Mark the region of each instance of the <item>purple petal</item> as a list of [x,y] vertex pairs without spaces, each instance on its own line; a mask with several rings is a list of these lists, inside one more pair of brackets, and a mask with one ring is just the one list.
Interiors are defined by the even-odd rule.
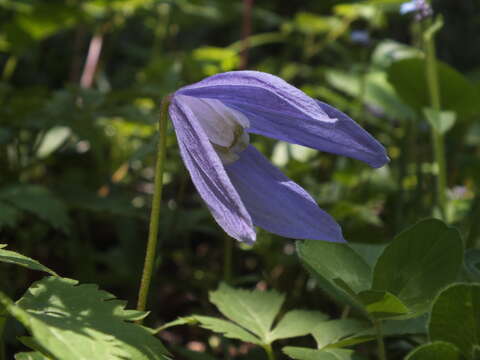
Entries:
[[180,89],[177,93],[198,97],[219,99],[225,104],[245,114],[250,121],[249,131],[258,134],[320,150],[350,157],[363,161],[374,167],[380,167],[389,161],[384,147],[350,118],[341,112],[328,105],[310,98],[306,94],[277,77],[266,73],[251,71],[235,71],[215,75],[195,84]]
[[251,243],[255,241],[256,236],[251,218],[241,200],[237,192],[230,181],[220,160],[199,123],[194,113],[187,107],[176,101],[174,96],[169,108],[169,113],[174,126],[183,160],[199,193],[209,208],[214,218],[227,234],[240,241]]
[[225,167],[232,183],[238,192],[255,225],[282,236],[298,239],[312,239],[336,242],[345,242],[340,227],[331,216],[319,208],[317,204],[305,190],[287,177],[254,148],[251,144],[246,150],[241,153],[239,160]]

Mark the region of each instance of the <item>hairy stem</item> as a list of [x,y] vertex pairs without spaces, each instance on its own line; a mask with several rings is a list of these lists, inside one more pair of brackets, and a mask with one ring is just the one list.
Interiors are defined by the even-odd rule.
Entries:
[[161,202],[163,183],[163,177],[166,149],[166,134],[168,115],[168,108],[170,101],[170,97],[165,97],[162,102],[159,126],[159,138],[157,159],[156,164],[154,190],[150,220],[148,240],[143,270],[138,297],[137,310],[141,311],[145,311],[156,255],[156,249],[158,241],[159,221]]

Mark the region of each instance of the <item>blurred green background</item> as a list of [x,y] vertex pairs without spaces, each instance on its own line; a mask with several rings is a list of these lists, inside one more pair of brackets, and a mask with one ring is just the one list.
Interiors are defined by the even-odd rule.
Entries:
[[[322,207],[337,219],[350,242],[382,243],[390,240],[394,234],[424,217],[437,215],[429,126],[421,110],[429,104],[421,46],[420,26],[411,14],[400,15],[400,0],[339,1],[329,0],[265,0],[261,1],[193,0],[0,0],[0,242],[55,269],[60,275],[98,284],[134,307],[148,230],[148,218],[152,192],[160,99],[180,87],[216,73],[244,68],[268,72],[282,77],[311,96],[334,105],[351,116],[385,145],[392,160],[389,165],[374,171],[361,162],[255,136],[252,142],[289,176],[307,189]],[[181,161],[174,133],[170,126],[157,269],[150,301],[150,325],[159,325],[183,315],[213,312],[206,293],[224,279],[236,284],[289,291],[287,302],[309,308],[317,308],[337,317],[343,309],[316,290],[299,264],[293,242],[261,231],[253,249],[232,243],[215,223],[196,192]],[[454,123],[445,135],[449,187],[447,220],[459,228],[469,247],[476,247],[479,241],[480,123],[480,2],[475,0],[440,0],[433,3],[435,14],[442,14],[445,24],[437,38],[442,106],[456,115]],[[191,349],[205,349],[216,355],[246,353],[248,348],[234,348],[203,330],[184,327],[161,333],[166,346],[185,346]],[[38,275],[17,267],[0,266],[1,288],[17,299]],[[8,333],[11,351],[21,330],[14,327]]]

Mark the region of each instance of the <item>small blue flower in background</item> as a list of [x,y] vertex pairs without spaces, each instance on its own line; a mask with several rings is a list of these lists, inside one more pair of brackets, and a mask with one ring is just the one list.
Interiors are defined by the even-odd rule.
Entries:
[[350,34],[350,40],[354,43],[361,45],[369,45],[371,41],[370,35],[368,31],[362,30],[353,30]]
[[256,240],[255,226],[285,237],[300,239],[316,239],[335,242],[344,242],[341,228],[331,216],[322,210],[305,190],[287,177],[249,143],[249,133],[258,134],[300,145],[361,160],[373,167],[381,167],[389,161],[384,147],[344,113],[324,103],[313,99],[276,76],[256,71],[235,71],[215,75],[192,85],[181,88],[173,94],[169,111],[174,126],[183,160],[199,193],[219,225],[233,238],[251,244]]
[[400,13],[405,14],[415,12],[415,18],[418,22],[422,20],[433,15],[432,9],[429,3],[425,0],[413,0],[408,2],[403,3],[400,8]]

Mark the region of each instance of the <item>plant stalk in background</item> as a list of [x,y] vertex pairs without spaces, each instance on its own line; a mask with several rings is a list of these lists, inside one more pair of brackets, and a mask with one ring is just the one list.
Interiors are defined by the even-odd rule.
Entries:
[[[432,25],[430,20],[425,20],[427,25],[423,33],[423,45],[426,57],[426,78],[429,91],[430,100],[432,108],[437,115],[437,120],[441,110],[440,85],[439,85],[434,37],[436,32],[443,26],[442,18],[438,18]],[[444,142],[444,134],[439,131],[435,126],[431,126],[432,140],[433,146],[434,158],[437,168],[437,204],[443,219],[446,220],[447,192],[446,165]]]
[[159,125],[159,139],[158,150],[155,173],[155,178],[153,199],[150,220],[149,233],[143,271],[140,286],[137,305],[137,310],[142,311],[146,310],[146,304],[152,276],[156,254],[156,250],[158,239],[160,212],[163,183],[164,166],[166,151],[166,135],[168,116],[168,109],[170,102],[170,97],[166,96],[162,101]]

